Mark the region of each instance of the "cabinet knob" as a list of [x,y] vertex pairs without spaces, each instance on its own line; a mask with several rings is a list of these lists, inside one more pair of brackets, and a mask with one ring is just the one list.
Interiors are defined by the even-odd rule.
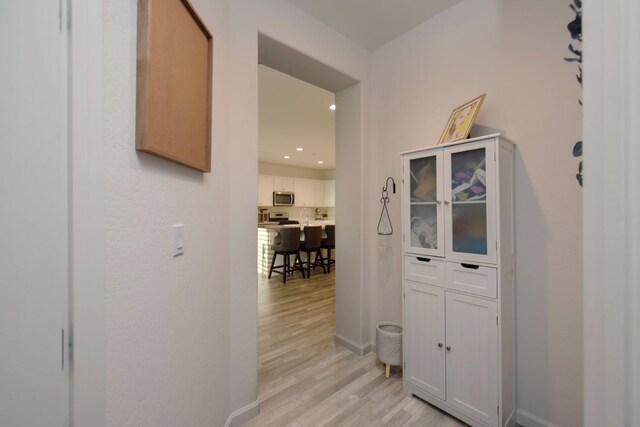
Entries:
[[445,200],[444,203],[445,205],[449,205],[450,203],[450,202]]
[[436,200],[436,202],[438,205],[442,204],[442,201],[438,200]]
[[439,343],[437,344],[439,348],[442,348],[443,347],[443,343]]
[[446,350],[449,351],[451,351],[451,346],[446,346]]

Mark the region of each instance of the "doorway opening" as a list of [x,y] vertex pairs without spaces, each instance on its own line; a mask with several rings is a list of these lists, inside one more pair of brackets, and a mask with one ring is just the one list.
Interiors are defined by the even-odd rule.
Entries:
[[[340,161],[336,145],[336,117],[340,112],[340,106],[336,104],[337,93],[358,84],[355,80],[264,35],[258,35],[259,112],[258,219],[258,400],[263,401],[281,384],[314,361],[335,351],[348,352],[344,347],[336,348],[336,308],[339,297],[336,293],[336,282],[340,277],[342,265],[336,254],[337,242],[346,237],[336,226],[336,213],[340,208],[340,194],[344,192],[344,180],[337,179]],[[286,239],[284,229],[301,233],[292,240],[301,243],[300,247],[284,248],[273,244]],[[320,241],[315,244],[313,234],[319,227]],[[275,253],[279,250],[290,249],[290,254]]]

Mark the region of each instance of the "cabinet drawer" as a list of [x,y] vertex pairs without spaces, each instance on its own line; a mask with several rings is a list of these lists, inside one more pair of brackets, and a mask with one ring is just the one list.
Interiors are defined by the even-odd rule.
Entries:
[[474,264],[446,262],[446,288],[486,297],[497,298],[497,277],[496,268],[480,266]]
[[419,256],[405,255],[404,259],[405,275],[405,279],[417,282],[443,287],[444,285],[445,270],[444,261],[434,258]]

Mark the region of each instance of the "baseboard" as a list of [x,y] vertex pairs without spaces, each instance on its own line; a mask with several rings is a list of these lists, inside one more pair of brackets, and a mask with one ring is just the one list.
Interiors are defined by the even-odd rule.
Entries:
[[225,422],[225,427],[237,427],[258,415],[260,411],[260,405],[258,401],[256,401],[244,407],[232,412],[229,416],[226,423]]
[[515,409],[514,409],[509,416],[506,421],[504,425],[506,426],[504,427],[516,427],[516,413]]
[[521,409],[517,409],[517,423],[524,427],[558,427],[558,426],[537,416],[530,413]]
[[342,346],[359,355],[364,355],[372,351],[375,347],[372,343],[368,343],[360,345],[356,343],[345,337],[341,336],[337,334],[334,334],[334,339],[336,343]]

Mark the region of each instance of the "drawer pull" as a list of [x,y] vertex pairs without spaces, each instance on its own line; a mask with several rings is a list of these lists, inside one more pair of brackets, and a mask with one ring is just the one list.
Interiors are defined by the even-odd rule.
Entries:
[[470,264],[462,263],[461,262],[461,266],[468,269],[472,269],[476,270],[479,269],[479,265]]
[[422,257],[417,257],[415,258],[419,261],[426,262],[430,262],[431,260],[430,258]]

